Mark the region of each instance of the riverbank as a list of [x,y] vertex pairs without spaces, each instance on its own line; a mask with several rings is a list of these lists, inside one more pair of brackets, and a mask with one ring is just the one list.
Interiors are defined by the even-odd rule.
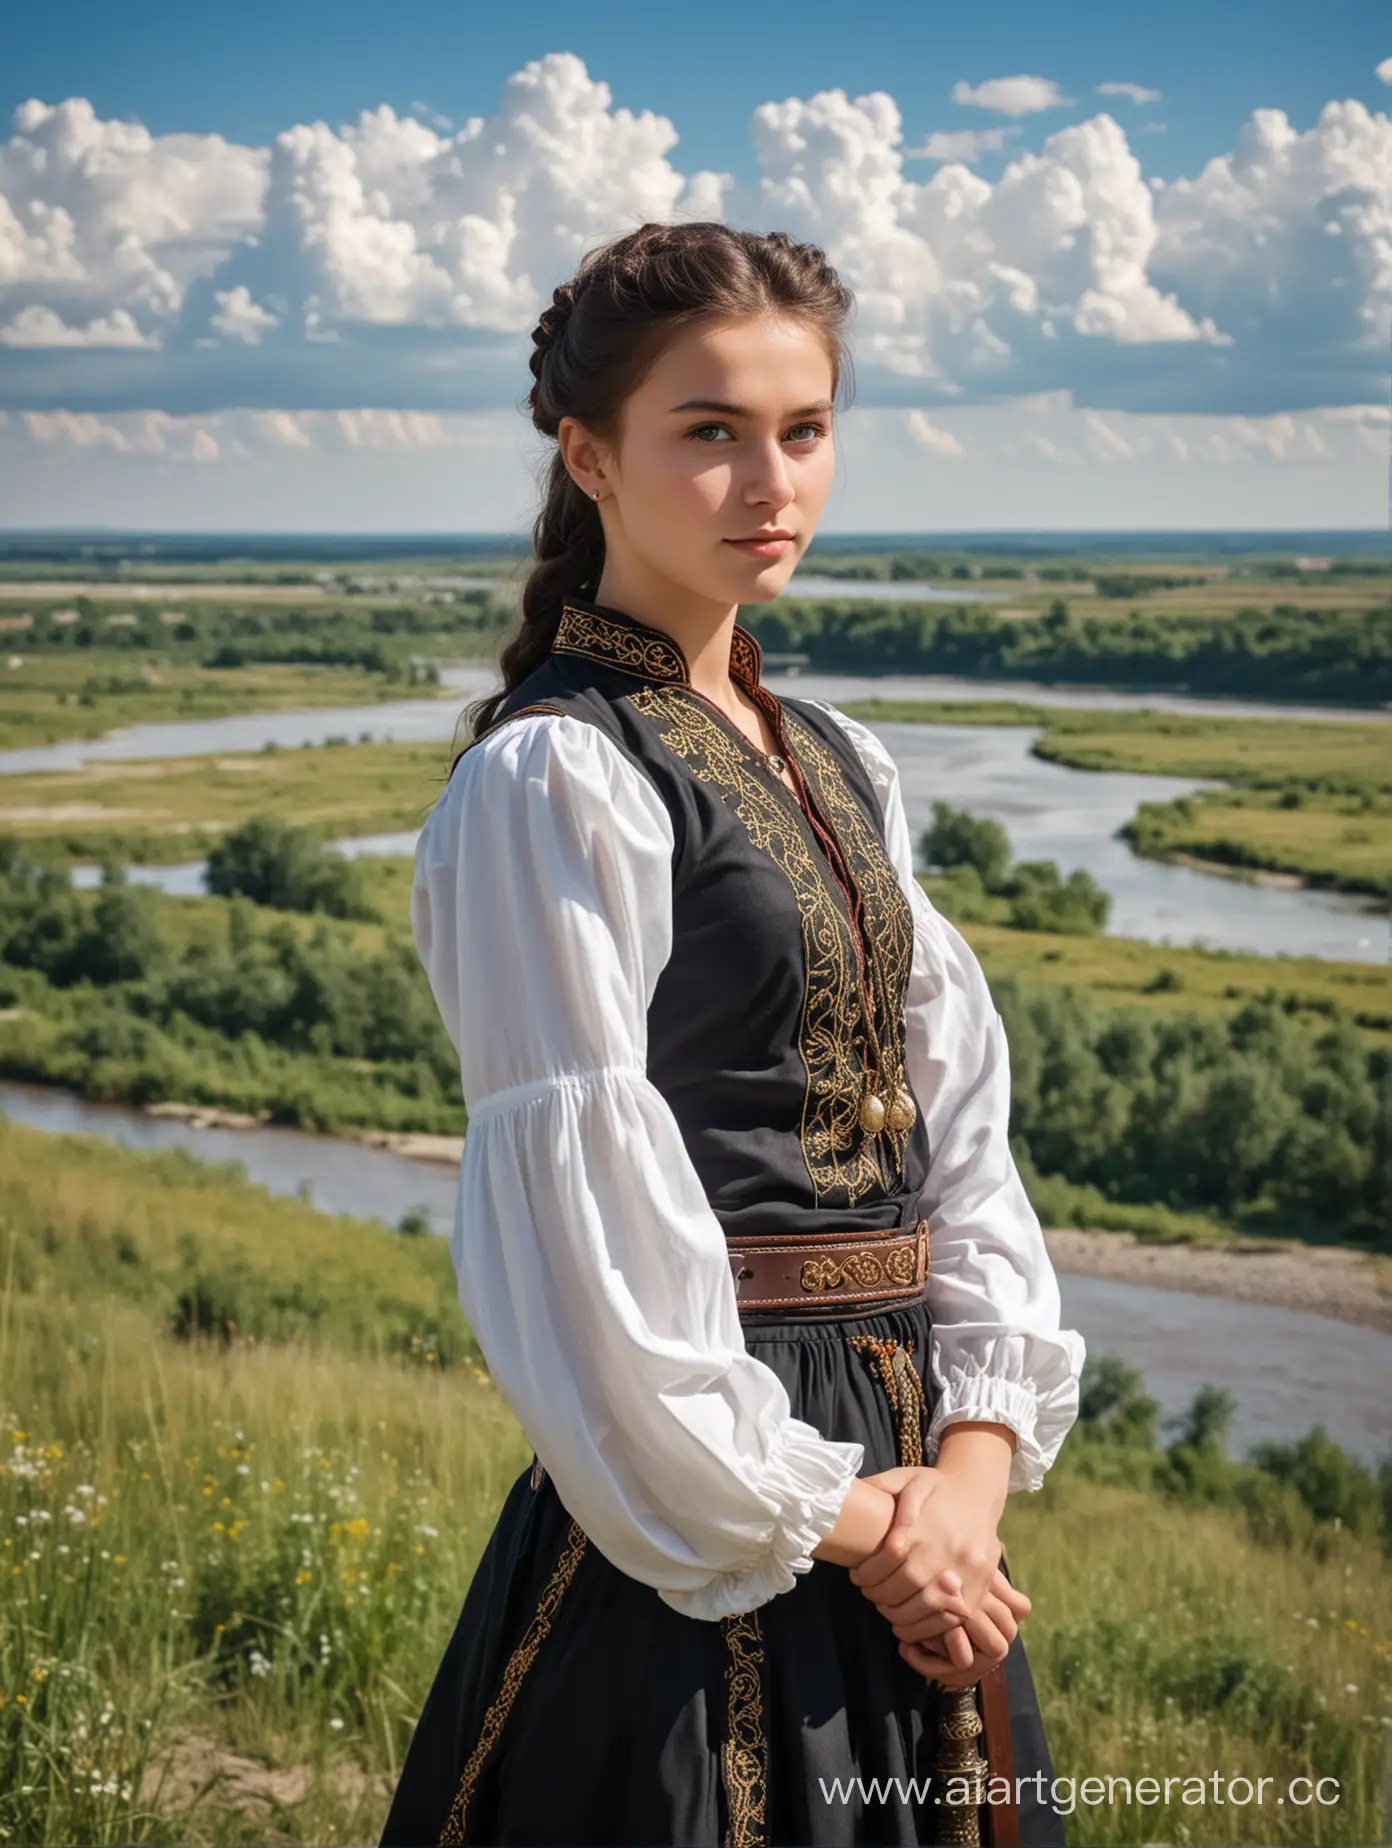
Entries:
[[[1130,1232],[1069,1227],[1045,1228],[1045,1242],[1054,1266],[1060,1272],[1311,1313],[1392,1333],[1392,1259],[1340,1245],[1315,1246],[1288,1239],[1233,1236],[1229,1243],[1163,1242]],[[461,1160],[465,1140],[458,1136],[371,1130],[343,1139],[408,1160],[452,1168]],[[248,1130],[263,1126],[268,1118],[214,1107],[170,1102],[144,1105],[146,1115],[177,1119],[196,1129]]]
[[1045,1232],[1046,1246],[1057,1271],[1314,1313],[1392,1333],[1392,1261],[1342,1246],[1317,1247],[1276,1239],[1235,1239],[1231,1245],[1163,1244],[1139,1239],[1132,1233],[1053,1227]]
[[[1336,1320],[1370,1326],[1392,1334],[1392,1262],[1342,1246],[1315,1247],[1288,1240],[1237,1238],[1229,1246],[1155,1242],[1128,1232],[1049,1227],[1044,1234],[1051,1259],[1059,1271],[1282,1308],[1298,1308]],[[457,1166],[463,1152],[464,1138],[403,1132],[363,1131],[354,1141],[412,1160]],[[202,1126],[244,1127],[246,1121],[229,1112],[205,1111],[186,1106],[154,1106],[165,1114],[178,1114]]]

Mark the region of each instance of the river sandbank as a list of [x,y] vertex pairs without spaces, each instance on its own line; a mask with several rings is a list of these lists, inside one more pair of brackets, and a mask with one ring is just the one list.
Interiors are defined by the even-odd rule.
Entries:
[[1044,1234],[1049,1254],[1058,1271],[1309,1312],[1340,1321],[1363,1324],[1392,1334],[1392,1261],[1341,1246],[1315,1246],[1282,1239],[1235,1239],[1229,1246],[1152,1242],[1123,1231],[1050,1227]]

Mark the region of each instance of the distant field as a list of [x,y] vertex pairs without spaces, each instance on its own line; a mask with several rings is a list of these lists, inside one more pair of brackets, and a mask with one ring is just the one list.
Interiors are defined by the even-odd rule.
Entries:
[[264,600],[295,601],[323,596],[325,587],[316,581],[285,584],[218,581],[214,580],[158,583],[137,580],[125,581],[78,581],[56,579],[25,582],[24,594],[36,598],[68,597],[76,593],[95,600],[205,598],[211,595],[227,594],[249,601]]
[[[9,654],[0,635],[0,750],[29,748],[69,740],[94,738],[131,725],[219,718],[253,712],[382,703],[398,698],[427,698],[435,688],[357,669],[268,664],[228,670],[169,663],[143,665],[130,655],[82,651],[74,655],[34,654],[18,657]],[[17,657],[21,667],[7,665]]]
[[[961,927],[990,979],[1012,976],[1036,984],[1085,988],[1100,1002],[1138,1006],[1157,1015],[1172,1013],[1230,1015],[1250,1000],[1273,993],[1293,1016],[1317,1017],[1338,1006],[1352,1014],[1369,1040],[1387,1041],[1392,1032],[1392,969],[1371,964],[1340,963],[1312,957],[1267,957],[1220,950],[1169,947],[1134,939],[1106,936],[1073,936],[965,923]],[[935,903],[947,910],[942,882],[928,877],[921,881]]]
[[255,814],[274,813],[305,827],[322,839],[393,831],[419,825],[447,779],[451,758],[447,741],[410,744],[331,745],[292,750],[88,765],[79,770],[7,777],[0,783],[0,831],[42,843],[67,857],[85,861],[113,851],[134,862],[169,863],[199,857],[227,829]]
[[1392,893],[1392,799],[1331,795],[1307,799],[1297,808],[1283,807],[1281,797],[1266,790],[1235,791],[1230,798],[1207,791],[1187,801],[1146,805],[1127,827],[1126,839],[1145,857],[1213,862],[1233,869],[1290,875],[1316,887],[1385,898]]
[[881,721],[1041,727],[1043,735],[1035,748],[1038,756],[1079,768],[1171,776],[1218,777],[1271,786],[1335,778],[1392,790],[1392,719],[1326,720],[1209,715],[1146,709],[1123,712],[1037,705],[1025,700],[896,700],[873,698],[845,702],[842,709],[868,723]]
[[[1378,720],[1335,722],[1197,717],[1156,711],[1121,713],[991,702],[847,701],[845,711],[868,722],[1038,725],[1036,755],[1082,769],[1227,780],[1234,788],[1167,804],[1144,804],[1130,826],[1135,850],[1156,858],[1187,856],[1227,867],[1272,871],[1348,890],[1380,893],[1392,875],[1392,724]],[[261,811],[299,822],[324,840],[418,826],[447,777],[452,750],[440,743],[378,744],[92,765],[79,771],[6,778],[0,786],[0,832],[14,832],[80,861],[115,852],[133,860],[164,864],[199,856],[226,829]],[[369,677],[316,672],[301,683],[323,701],[342,696],[345,683],[377,698]],[[242,670],[267,689],[267,703],[295,704],[291,670]],[[177,708],[161,716],[195,716]]]
[[[154,567],[124,578],[69,576],[25,577],[0,566],[0,617],[20,612],[35,603],[69,602],[78,595],[105,604],[150,602],[316,604],[329,597],[360,608],[382,602],[426,601],[431,592],[486,579],[507,600],[519,594],[527,561],[517,558],[398,564],[378,562],[331,571],[236,573],[183,570],[177,577]],[[1311,611],[1385,610],[1392,606],[1392,575],[1232,577],[1225,567],[1126,566],[1131,588],[1123,595],[1106,595],[1090,576],[1071,581],[1047,581],[1034,576],[1000,577],[984,564],[978,577],[959,579],[937,573],[900,583],[906,605],[919,585],[970,604],[975,590],[1007,591],[1006,603],[990,606],[999,614],[1043,615],[1056,600],[1083,605],[1093,619],[1121,618],[1134,608],[1154,613],[1210,617],[1284,605]],[[832,556],[816,556],[805,561],[805,576],[835,575]],[[749,608],[765,613],[800,596],[796,573],[778,600]],[[854,603],[865,580],[847,576],[837,596]],[[1203,578],[1203,582],[1168,588],[1163,579],[1179,575]],[[1105,576],[1110,567],[1103,560],[1090,568]]]

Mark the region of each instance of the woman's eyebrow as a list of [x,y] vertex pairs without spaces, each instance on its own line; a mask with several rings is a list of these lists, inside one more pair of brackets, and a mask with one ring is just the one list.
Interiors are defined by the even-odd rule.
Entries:
[[[671,414],[690,411],[701,411],[714,412],[739,417],[751,417],[756,414],[748,407],[718,400],[692,399],[671,408]],[[788,413],[791,418],[832,411],[833,407],[831,400],[823,399]]]

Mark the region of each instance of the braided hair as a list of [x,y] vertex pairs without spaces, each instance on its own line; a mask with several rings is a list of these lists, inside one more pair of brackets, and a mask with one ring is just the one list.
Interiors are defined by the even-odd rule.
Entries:
[[[532,333],[530,412],[535,429],[555,440],[562,418],[572,416],[603,441],[613,441],[624,401],[641,382],[674,332],[697,321],[729,320],[773,312],[803,319],[823,334],[831,353],[834,381],[850,368],[844,333],[854,301],[818,245],[795,242],[782,232],[757,234],[710,220],[673,224],[650,222],[583,255],[573,279],[558,286]],[[470,737],[477,738],[489,727],[507,694],[545,659],[555,639],[566,599],[594,592],[606,559],[599,509],[572,478],[557,447],[550,460],[540,508],[533,527],[533,561],[523,589],[521,623],[499,656],[504,687],[467,708]]]

